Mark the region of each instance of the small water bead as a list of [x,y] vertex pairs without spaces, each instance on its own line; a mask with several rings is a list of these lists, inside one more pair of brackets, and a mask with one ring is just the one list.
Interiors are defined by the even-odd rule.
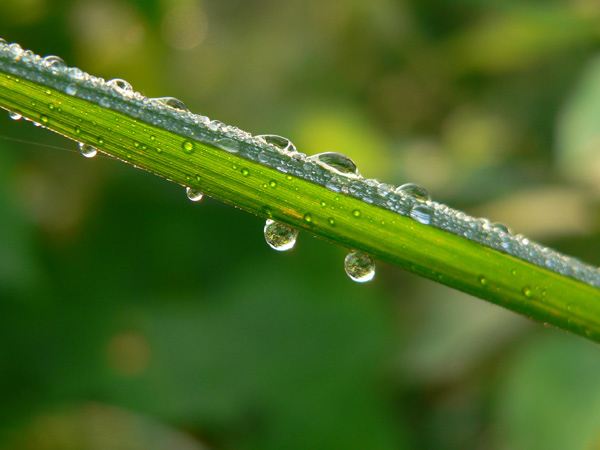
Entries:
[[331,218],[330,219],[329,217],[328,222],[331,226],[335,226],[335,219]]
[[269,186],[272,188],[276,188],[277,186],[277,182],[274,180],[272,180],[269,182]]
[[491,225],[494,230],[502,232],[508,234],[512,233],[511,232],[510,228],[503,224],[498,222],[496,222]]
[[361,211],[359,210],[353,210],[352,215],[353,213],[353,216],[358,218],[359,217],[361,216]]
[[189,187],[186,187],[186,194],[189,200],[196,202],[201,200],[203,197],[203,193],[199,191]]
[[221,138],[223,139],[219,139],[216,141],[218,148],[219,148],[226,151],[230,153],[238,153],[240,149],[240,143],[237,141],[233,139],[227,138]]
[[47,124],[49,121],[49,119],[47,115],[42,115],[41,114],[40,119],[43,124]]
[[345,269],[346,273],[353,281],[360,282],[367,282],[373,279],[375,272],[375,264],[372,258],[367,254],[352,249],[345,258]]
[[18,43],[13,43],[9,45],[8,48],[9,53],[15,57],[16,57],[20,56],[23,53],[23,49],[21,47]]
[[298,234],[298,231],[286,225],[269,219],[266,222],[264,229],[264,235],[266,241],[270,247],[278,251],[285,251],[293,248],[296,242]]
[[22,117],[22,115],[18,113],[10,111],[9,112],[9,117],[13,120],[20,120]]
[[483,287],[487,287],[488,283],[488,281],[486,277],[482,275],[481,274],[478,278],[478,279],[480,283]]
[[267,143],[273,145],[286,152],[293,153],[297,153],[295,145],[288,139],[284,137],[276,135],[264,134],[266,135],[258,135],[254,137],[261,139]]
[[155,98],[154,100],[160,103],[165,106],[181,111],[188,111],[188,109],[186,105],[180,100],[176,98],[172,97],[164,97],[160,98]]
[[67,75],[72,79],[76,79],[78,80],[85,79],[88,75],[80,69],[75,67],[72,67],[67,69]]
[[522,290],[523,295],[527,298],[532,298],[533,296],[533,290],[528,286],[524,286]]
[[73,96],[74,95],[77,93],[77,86],[74,84],[72,83],[68,85],[67,86],[65,89],[66,94]]
[[110,106],[110,101],[108,97],[104,97],[100,100],[99,104],[104,108],[109,108]]
[[118,92],[124,95],[129,95],[133,94],[133,88],[131,84],[125,80],[116,78],[108,81],[106,84]]
[[418,200],[426,202],[432,200],[427,190],[423,187],[417,184],[412,183],[408,183],[400,186],[394,191],[399,194],[404,194],[412,197]]
[[243,168],[241,169],[241,173],[244,177],[248,177],[250,173],[248,169],[247,168]]
[[416,221],[425,225],[429,225],[431,221],[431,212],[430,208],[425,205],[418,205],[411,209],[410,213],[410,217]]
[[66,65],[64,61],[60,57],[52,55],[49,55],[43,59],[41,65],[51,70],[55,74],[66,69]]
[[349,178],[359,178],[360,174],[355,163],[348,156],[334,152],[326,152],[308,157],[312,160],[329,171]]
[[306,213],[304,216],[304,221],[308,223],[311,223],[312,221],[312,215],[310,213]]
[[182,148],[184,151],[184,152],[189,154],[193,153],[194,149],[194,144],[190,141],[184,141],[182,144]]
[[92,158],[96,156],[97,154],[97,149],[94,147],[88,144],[82,143],[79,144],[80,151],[84,157],[88,158]]

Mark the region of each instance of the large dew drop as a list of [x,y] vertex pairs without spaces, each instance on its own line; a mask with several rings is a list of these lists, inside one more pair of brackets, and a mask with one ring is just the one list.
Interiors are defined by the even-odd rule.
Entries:
[[161,98],[155,98],[154,100],[170,108],[182,111],[188,111],[188,109],[186,105],[180,100],[176,98],[172,97],[163,97]]
[[334,152],[326,152],[314,155],[309,158],[329,171],[349,178],[359,178],[360,174],[355,163],[348,156]]
[[22,115],[18,113],[10,111],[9,112],[9,117],[13,120],[20,120],[22,117]]
[[425,225],[429,225],[431,221],[431,210],[425,205],[418,205],[413,208],[410,212],[410,217],[416,221]]
[[81,152],[84,157],[88,158],[92,158],[96,156],[97,154],[97,149],[94,147],[88,144],[80,143],[79,146]]
[[51,70],[55,74],[56,74],[66,69],[66,65],[64,61],[58,56],[51,55],[44,58],[41,64],[42,66],[47,68]]
[[264,229],[264,233],[265,239],[269,246],[274,249],[280,251],[285,251],[293,248],[296,242],[298,234],[298,231],[286,225],[269,219],[266,222]]
[[400,194],[404,194],[412,197],[418,200],[427,202],[431,200],[430,196],[427,190],[423,187],[417,184],[412,183],[408,183],[402,185],[397,188],[395,192]]
[[352,249],[345,258],[345,269],[346,273],[353,281],[360,282],[367,282],[373,279],[375,272],[375,264],[372,258],[367,254]]
[[295,145],[288,139],[282,136],[265,134],[266,135],[258,135],[254,137],[260,138],[267,143],[275,146],[286,152],[293,153],[297,152]]
[[131,84],[125,80],[116,78],[111,80],[107,82],[108,87],[109,86],[118,92],[124,95],[131,95],[133,92],[133,88]]
[[189,187],[186,187],[186,194],[189,200],[196,202],[201,200],[203,197],[203,193],[199,191]]

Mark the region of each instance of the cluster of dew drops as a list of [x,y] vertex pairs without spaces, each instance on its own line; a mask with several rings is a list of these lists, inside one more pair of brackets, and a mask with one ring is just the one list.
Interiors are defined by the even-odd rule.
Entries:
[[[373,258],[366,253],[351,249],[345,258],[344,267],[346,273],[351,280],[358,282],[367,282],[373,280],[375,273],[375,264]],[[361,178],[355,163],[348,156],[335,152],[325,152],[309,157],[309,159],[336,175],[352,178]],[[286,251],[294,248],[298,235],[298,230],[279,222],[269,219],[264,226],[264,233],[265,239],[269,246],[278,251]],[[411,196],[424,204],[415,206],[410,213],[410,217],[423,224],[429,224],[431,214],[426,204],[430,199],[428,192],[421,186],[409,183],[396,188],[396,192]],[[257,137],[269,144],[274,145],[289,154],[296,154],[296,147],[289,139],[275,135],[258,135]],[[109,86],[125,95],[133,94],[133,87],[127,81],[120,79],[114,79],[107,82]],[[187,111],[187,107],[182,101],[172,97],[151,99],[165,106],[181,111]],[[92,145],[85,143],[79,143],[79,149],[82,155],[87,158],[93,158],[99,153],[98,149]],[[203,198],[203,193],[191,187],[186,187],[186,194],[189,200],[197,202]],[[59,57],[48,57],[47,66],[54,66],[63,64]],[[18,120],[22,118],[20,114],[13,112],[9,112],[9,117],[14,120]],[[67,93],[74,94],[75,87],[67,87]],[[34,121],[35,126],[44,126]]]
[[[335,152],[324,152],[307,158],[335,175],[352,179],[362,178],[354,162],[348,156]],[[409,216],[416,221],[426,225],[430,224],[432,212],[428,204],[431,200],[427,191],[421,186],[410,183],[395,188],[394,193],[411,196],[417,202],[409,212]],[[269,246],[278,251],[284,251],[292,249],[296,242],[298,234],[297,230],[285,224],[270,219],[265,222],[264,235]],[[375,274],[375,264],[371,256],[366,253],[355,250],[350,250],[345,259],[345,270],[350,279],[357,282],[366,282],[372,280]],[[275,135],[260,135],[255,137],[260,139],[267,144],[273,145],[289,155],[299,154],[292,142],[286,138]],[[126,97],[133,97],[135,93],[131,84],[122,79],[113,79],[105,83],[111,88]],[[52,55],[42,59],[41,65],[54,73],[58,73],[66,69],[66,64],[61,58]],[[173,110],[187,112],[188,108],[181,100],[171,97],[149,99]],[[92,145],[83,142],[79,144],[80,153],[87,158],[93,158],[99,153],[98,149]],[[186,186],[186,195],[191,201],[198,202],[203,198],[203,193],[196,189]],[[78,87],[74,84],[69,84],[64,91],[69,95],[75,95]],[[15,112],[9,112],[10,118],[17,120],[22,119],[21,115]],[[229,141],[225,139],[222,144],[224,150],[233,152],[236,150],[227,147]],[[110,106],[108,98],[100,100],[100,105],[106,107]],[[34,57],[33,53],[23,52],[25,57]],[[34,125],[44,128],[44,124],[33,121]],[[192,144],[188,140],[184,144],[184,151],[186,144]],[[73,67],[71,70],[80,70]]]
[[[265,223],[264,230],[265,240],[270,247],[278,251],[286,251],[294,248],[299,232],[291,226],[268,218]],[[351,280],[361,283],[371,281],[375,274],[375,262],[369,254],[356,250],[350,250],[345,259],[344,264],[345,272]],[[335,152],[324,152],[307,158],[334,174],[350,178],[361,178],[356,165],[348,156]],[[421,223],[426,224],[430,223],[430,213],[425,204],[431,200],[427,191],[421,186],[409,182],[397,188],[396,192],[411,196],[423,204],[416,205],[411,212],[410,217]],[[258,135],[257,137],[269,144],[275,145],[288,154],[296,154],[296,148],[290,140],[281,136],[273,135]],[[202,193],[187,186],[186,192],[189,199],[196,202],[202,198]]]

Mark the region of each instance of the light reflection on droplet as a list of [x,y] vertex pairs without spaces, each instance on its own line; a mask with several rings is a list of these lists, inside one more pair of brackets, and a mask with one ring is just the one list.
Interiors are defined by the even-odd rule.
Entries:
[[79,145],[80,151],[83,156],[87,158],[92,158],[96,156],[97,154],[97,149],[94,147],[88,144],[83,143],[79,143]]
[[329,171],[349,178],[359,178],[360,176],[357,166],[349,157],[340,153],[332,152],[325,152],[315,155],[314,155],[309,158]]
[[203,197],[203,193],[199,191],[189,187],[186,187],[186,194],[189,200],[196,202],[201,200]]
[[285,251],[293,248],[296,242],[298,234],[298,231],[286,225],[269,219],[266,222],[264,229],[264,235],[266,241],[270,247],[278,251]]
[[360,282],[367,282],[373,279],[375,272],[375,264],[371,256],[365,253],[354,250],[351,250],[346,257],[344,265],[346,273],[353,281]]

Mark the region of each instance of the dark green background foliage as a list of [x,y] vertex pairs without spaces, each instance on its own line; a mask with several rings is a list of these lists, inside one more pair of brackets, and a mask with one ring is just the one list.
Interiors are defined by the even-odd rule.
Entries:
[[[199,204],[188,202],[181,187],[103,157],[89,161],[76,154],[0,138],[0,447],[10,449],[423,449],[571,449],[600,447],[600,351],[594,343],[534,324],[502,309],[381,264],[374,282],[363,286],[350,281],[343,272],[343,249],[301,234],[296,249],[280,255],[262,241],[262,220],[206,198]],[[419,0],[198,1],[194,0],[102,1],[1,0],[0,36],[43,54],[56,54],[96,76],[125,78],[146,95],[180,97],[193,110],[256,133],[288,135],[302,152],[340,151],[354,158],[364,175],[395,184],[415,181],[426,186],[437,200],[511,226],[515,230],[594,264],[600,264],[600,6],[596,0],[545,1]],[[75,150],[76,144],[26,123],[0,118],[0,136]]]

